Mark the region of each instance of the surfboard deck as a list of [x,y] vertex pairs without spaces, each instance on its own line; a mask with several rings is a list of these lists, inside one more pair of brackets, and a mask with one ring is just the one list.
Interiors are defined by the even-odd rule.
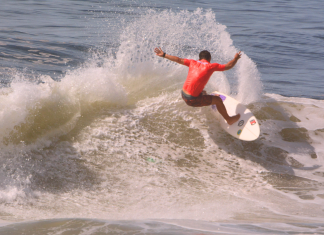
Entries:
[[213,95],[219,95],[223,102],[229,115],[229,116],[233,116],[239,113],[241,115],[239,121],[231,125],[228,125],[224,118],[221,116],[217,110],[216,105],[211,106],[213,114],[219,119],[221,127],[228,133],[234,137],[246,141],[251,141],[255,140],[259,137],[260,133],[260,127],[258,122],[256,118],[250,110],[246,108],[246,106],[242,104],[233,98],[227,95],[217,91],[215,91],[210,94]]

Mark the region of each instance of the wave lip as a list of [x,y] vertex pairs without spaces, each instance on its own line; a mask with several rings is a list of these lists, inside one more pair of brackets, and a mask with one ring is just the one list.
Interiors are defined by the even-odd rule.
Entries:
[[1,109],[0,114],[0,140],[3,145],[17,145],[21,143],[27,144],[34,143],[40,140],[45,141],[66,134],[74,128],[78,120],[81,116],[90,112],[94,107],[98,110],[99,106],[123,105],[127,102],[126,95],[123,87],[119,85],[111,78],[109,69],[100,68],[92,64],[89,64],[84,67],[67,73],[59,82],[53,80],[48,76],[40,76],[41,83],[37,83],[29,82],[27,78],[23,77],[15,80],[11,83],[9,88],[1,88],[1,94],[0,105]]

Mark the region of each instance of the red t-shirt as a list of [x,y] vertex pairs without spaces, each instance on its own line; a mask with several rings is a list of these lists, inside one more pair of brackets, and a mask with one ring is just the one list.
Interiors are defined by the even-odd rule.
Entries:
[[189,70],[187,78],[184,84],[183,89],[191,95],[191,96],[198,97],[199,95],[203,90],[205,86],[209,80],[214,71],[224,71],[225,69],[225,65],[223,65],[216,63],[209,63],[208,61],[204,60],[198,61],[190,59],[184,59],[184,65],[188,66]]

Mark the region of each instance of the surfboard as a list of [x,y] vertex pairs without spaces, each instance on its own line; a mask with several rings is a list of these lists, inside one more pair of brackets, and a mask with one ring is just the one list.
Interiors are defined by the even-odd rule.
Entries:
[[251,141],[255,140],[259,137],[260,133],[260,127],[258,121],[251,111],[247,107],[228,95],[222,93],[215,91],[210,95],[219,95],[223,102],[229,115],[229,116],[233,116],[239,113],[241,115],[239,120],[235,123],[231,125],[228,125],[224,118],[220,115],[215,104],[211,106],[213,114],[219,119],[221,127],[228,133],[234,137],[246,141]]

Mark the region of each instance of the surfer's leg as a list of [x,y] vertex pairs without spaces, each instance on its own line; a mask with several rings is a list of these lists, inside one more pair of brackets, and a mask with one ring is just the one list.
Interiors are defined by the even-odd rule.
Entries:
[[212,103],[216,105],[217,109],[219,112],[223,117],[229,125],[231,125],[239,120],[240,116],[240,114],[238,114],[234,116],[230,117],[227,112],[226,108],[223,103],[222,99],[218,96],[213,96]]

